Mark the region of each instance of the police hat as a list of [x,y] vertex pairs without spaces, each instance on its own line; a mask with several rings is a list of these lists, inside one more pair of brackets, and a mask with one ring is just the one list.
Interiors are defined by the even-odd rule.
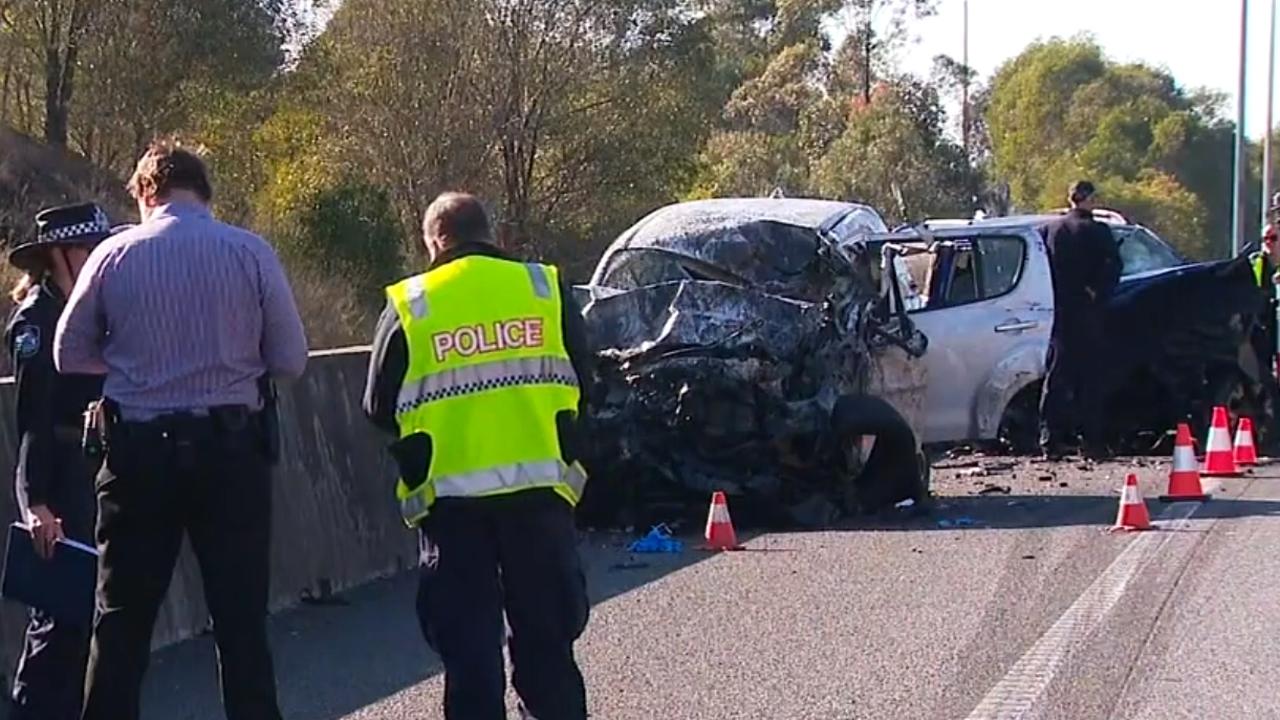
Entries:
[[39,267],[37,259],[41,248],[52,246],[85,245],[93,246],[111,234],[111,226],[107,215],[103,209],[95,203],[81,203],[45,209],[36,215],[36,237],[11,248],[8,258],[11,264],[28,272]]

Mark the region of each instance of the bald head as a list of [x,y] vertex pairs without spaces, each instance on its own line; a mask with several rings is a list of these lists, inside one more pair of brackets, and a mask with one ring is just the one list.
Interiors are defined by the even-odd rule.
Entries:
[[442,252],[452,247],[473,242],[492,243],[494,238],[491,220],[482,202],[473,195],[456,192],[447,192],[438,196],[429,206],[424,215],[423,226],[424,242],[430,256],[433,260]]

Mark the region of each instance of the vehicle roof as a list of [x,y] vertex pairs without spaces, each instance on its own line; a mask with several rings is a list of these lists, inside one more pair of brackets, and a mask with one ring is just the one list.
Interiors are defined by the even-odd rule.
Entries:
[[[928,219],[923,223],[927,228],[936,229],[977,226],[981,227],[1036,226],[1044,225],[1061,218],[1065,210],[1046,213],[1033,213],[975,219],[948,218]],[[1123,215],[1115,211],[1100,208],[1093,211],[1094,220],[1118,227],[1138,226]]]
[[761,286],[804,271],[815,259],[815,248],[820,244],[817,230],[859,210],[876,219],[877,231],[884,230],[883,218],[872,208],[858,203],[803,198],[726,198],[684,202],[666,206],[653,212],[624,231],[610,246],[598,262],[590,284],[606,284],[621,264],[638,262],[655,263],[660,261],[636,259],[636,251],[658,251],[667,256],[677,255],[720,268]]
[[807,198],[722,198],[681,202],[659,208],[637,224],[637,231],[643,225],[643,235],[670,234],[684,224],[696,227],[729,226],[741,223],[762,221],[783,223],[808,228],[817,228],[834,217],[844,215],[856,209],[866,209],[879,217],[879,213],[869,206],[857,203]]

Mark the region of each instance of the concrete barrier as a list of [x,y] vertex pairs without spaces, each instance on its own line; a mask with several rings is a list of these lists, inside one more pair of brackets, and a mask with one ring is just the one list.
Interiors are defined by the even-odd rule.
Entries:
[[[359,408],[367,368],[368,347],[313,353],[304,377],[281,390],[282,459],[274,475],[271,611],[277,611],[311,598],[322,600],[328,595],[410,567],[416,562],[416,537],[400,522],[393,495],[395,472],[384,450],[387,439],[372,428]],[[198,569],[188,546],[184,546],[152,643],[157,648],[201,633],[209,624]],[[26,611],[7,601],[0,613],[0,674],[10,678],[21,646]],[[14,389],[11,378],[0,384],[0,464],[6,480],[13,477],[15,437],[13,422]],[[5,527],[17,518],[11,485],[4,484],[0,489],[0,515]]]

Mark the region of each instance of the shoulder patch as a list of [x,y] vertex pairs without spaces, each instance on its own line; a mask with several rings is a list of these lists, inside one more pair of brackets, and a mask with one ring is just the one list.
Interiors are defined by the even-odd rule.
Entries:
[[41,334],[39,325],[29,324],[23,326],[14,334],[13,343],[15,354],[20,358],[29,358],[37,354],[41,345]]

